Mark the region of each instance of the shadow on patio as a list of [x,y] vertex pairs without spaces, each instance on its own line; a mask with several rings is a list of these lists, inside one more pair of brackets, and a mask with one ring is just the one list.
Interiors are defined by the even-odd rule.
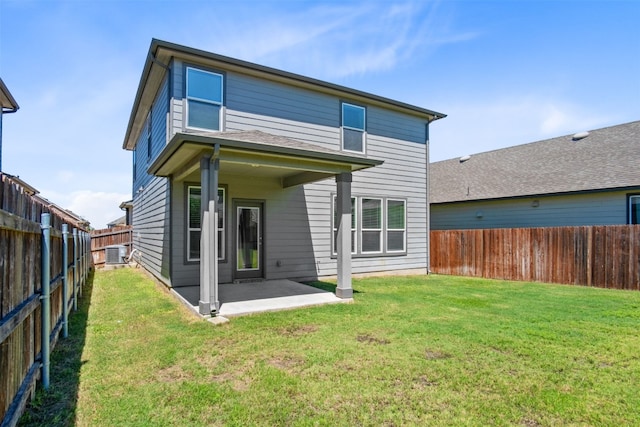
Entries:
[[[323,288],[311,286],[285,279],[240,283],[219,284],[220,316],[226,317],[271,311],[275,311],[333,303],[351,302],[353,299],[339,299],[333,292],[327,291],[331,286],[323,282],[314,282],[314,286],[321,283]],[[172,288],[172,292],[197,313],[200,291],[200,286],[193,286]]]

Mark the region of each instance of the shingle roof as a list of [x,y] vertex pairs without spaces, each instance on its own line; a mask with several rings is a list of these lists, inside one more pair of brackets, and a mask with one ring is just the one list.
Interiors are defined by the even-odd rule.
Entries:
[[13,111],[17,111],[19,108],[19,106],[14,98],[0,77],[0,106],[3,110]]
[[431,163],[430,168],[430,203],[440,203],[586,191],[605,189],[640,187],[640,120],[615,126],[590,131],[586,138],[574,140],[573,134],[541,141],[473,155],[463,163],[459,158]]

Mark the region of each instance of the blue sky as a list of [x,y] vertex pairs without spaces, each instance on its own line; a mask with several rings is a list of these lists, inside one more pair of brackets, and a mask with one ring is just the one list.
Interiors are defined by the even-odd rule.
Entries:
[[436,161],[632,121],[640,119],[640,1],[480,1],[469,0],[427,1],[180,1],[120,0],[72,1],[0,0],[0,75],[21,107],[17,113],[3,116],[3,171],[19,176],[40,190],[44,197],[87,218],[97,229],[121,215],[120,202],[131,198],[131,154],[120,147],[151,38],[157,38],[262,64],[370,92],[448,114],[431,126],[431,160]]

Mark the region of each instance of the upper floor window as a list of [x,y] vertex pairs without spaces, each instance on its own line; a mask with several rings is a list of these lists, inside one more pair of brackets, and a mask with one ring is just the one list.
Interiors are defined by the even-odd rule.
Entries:
[[640,195],[633,195],[629,197],[629,224],[640,224]]
[[186,72],[187,117],[187,127],[211,130],[221,130],[221,112],[223,101],[223,75],[193,68],[187,67]]
[[362,107],[346,103],[342,103],[342,150],[363,153],[365,152],[365,117],[366,111],[364,107]]

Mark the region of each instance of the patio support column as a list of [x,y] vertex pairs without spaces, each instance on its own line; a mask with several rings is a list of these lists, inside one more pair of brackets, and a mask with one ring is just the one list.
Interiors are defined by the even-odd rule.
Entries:
[[336,296],[340,298],[347,299],[353,297],[353,292],[351,280],[351,225],[352,221],[351,214],[351,187],[352,177],[351,173],[342,173],[336,176],[337,196],[337,281]]
[[200,161],[201,181],[201,228],[200,251],[200,288],[199,313],[203,315],[208,315],[212,312],[209,281],[210,273],[210,268],[207,255],[209,251],[210,242],[209,235],[209,213],[208,208],[210,177],[210,157],[202,157]]
[[220,144],[215,144],[214,153],[211,159],[210,172],[209,177],[210,181],[209,188],[209,196],[208,200],[210,216],[209,235],[210,239],[209,274],[210,298],[210,305],[212,314],[218,313],[220,306],[218,295],[218,219],[219,215],[218,208],[219,164],[219,158]]

